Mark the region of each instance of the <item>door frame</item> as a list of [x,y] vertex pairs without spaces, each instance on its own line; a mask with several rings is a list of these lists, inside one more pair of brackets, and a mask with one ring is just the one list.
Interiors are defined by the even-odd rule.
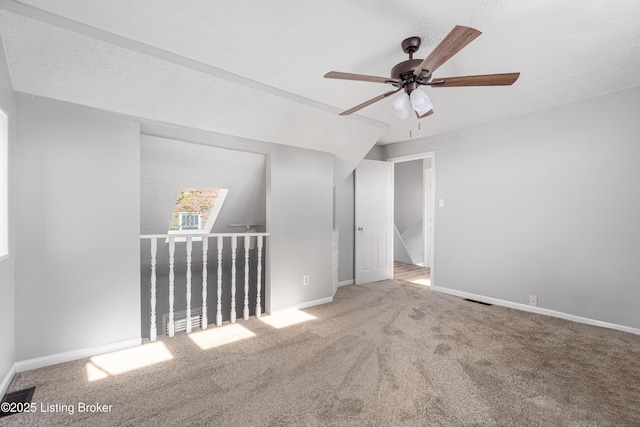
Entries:
[[[434,242],[435,228],[436,176],[436,170],[435,151],[430,151],[410,155],[388,158],[386,162],[397,163],[423,159],[431,159],[431,185],[430,204],[431,232],[425,240],[425,245],[424,249],[425,257],[428,252],[431,254],[430,270],[431,286],[435,286],[435,259]],[[423,210],[423,233],[426,233],[426,225],[424,223],[428,207],[426,197],[424,197]],[[421,184],[424,186],[424,166],[423,169],[423,175]],[[425,195],[426,189],[423,188],[423,196]],[[395,194],[393,194],[394,204],[395,206]]]

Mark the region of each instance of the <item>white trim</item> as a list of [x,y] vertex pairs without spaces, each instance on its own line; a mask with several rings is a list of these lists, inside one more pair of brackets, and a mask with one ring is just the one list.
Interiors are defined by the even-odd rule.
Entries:
[[640,335],[640,329],[625,326],[588,318],[548,309],[532,306],[525,304],[513,302],[475,294],[457,290],[439,287],[431,286],[432,291],[440,292],[456,296],[510,308],[563,319],[580,323],[617,330],[634,334]]
[[349,280],[338,282],[338,287],[340,287],[354,284],[354,280],[352,279],[350,280]]
[[394,163],[403,162],[422,159],[429,158],[433,157],[435,152],[434,151],[430,151],[428,152],[423,152],[409,155],[391,158],[389,158],[385,161]]
[[424,248],[423,267],[433,268],[432,254],[433,250],[432,246],[433,240],[433,227],[434,205],[433,182],[434,172],[433,174],[434,158],[430,158],[431,162],[429,169],[425,168],[426,159],[423,159],[422,165],[423,187],[423,195],[429,194],[429,200],[425,196],[423,199],[423,222]]
[[7,373],[0,383],[0,401],[3,398],[16,372],[16,367],[15,362],[9,369]]
[[291,306],[275,310],[269,314],[273,315],[295,310],[307,308],[328,303],[333,302],[333,297],[327,297],[325,298],[319,299],[311,301],[301,303]]
[[267,237],[271,234],[267,232],[263,233],[262,232],[240,233],[201,233],[203,232],[188,234],[183,232],[179,234],[148,234],[140,235],[140,240],[147,239],[156,239],[184,237],[185,238],[192,235],[200,237],[229,237],[233,236],[242,237],[250,236],[251,237],[260,236]]
[[210,233],[226,199],[229,190],[225,188],[218,188],[219,192],[214,202],[214,205],[211,210],[206,224],[204,224],[203,229],[208,233]]
[[10,202],[9,197],[9,184],[8,182],[11,178],[9,168],[9,115],[0,105],[0,169],[2,176],[0,176],[0,197],[1,201],[0,206],[0,260],[8,258],[9,254],[9,206]]
[[53,365],[57,364],[81,359],[134,347],[138,346],[142,344],[142,338],[137,338],[126,340],[104,345],[90,348],[71,351],[17,362],[14,364],[16,372],[21,372]]

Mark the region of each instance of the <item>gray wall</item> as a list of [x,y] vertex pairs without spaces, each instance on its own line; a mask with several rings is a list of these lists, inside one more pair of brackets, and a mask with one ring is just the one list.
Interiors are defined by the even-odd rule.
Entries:
[[423,191],[422,187],[423,175],[423,162],[422,159],[397,163],[394,164],[394,221],[400,233],[404,232],[418,221],[421,221],[423,216]]
[[354,206],[354,173],[351,173],[344,182],[334,188],[334,209],[335,213],[334,222],[334,227],[339,230],[339,274],[338,278],[339,282],[344,282],[354,280],[354,223],[355,219]]
[[19,237],[16,246],[16,358],[20,361],[65,352],[101,346],[140,337],[140,261],[139,225],[140,161],[139,126],[136,122],[104,112],[53,100],[17,94],[17,129],[19,138],[16,147],[16,232]]
[[625,91],[429,138],[386,147],[386,156],[393,157],[436,150],[436,198],[446,200],[443,208],[435,208],[435,285],[527,305],[529,294],[538,295],[539,306],[565,313],[636,328],[640,327],[640,285],[636,265],[640,257],[640,170],[638,163],[640,152],[639,135],[640,87]]
[[[267,309],[276,310],[332,296],[332,246],[333,190],[333,159],[330,154],[278,145],[274,145],[267,158],[267,217],[268,229],[271,233],[268,246],[271,291],[267,296]],[[303,275],[310,275],[310,285],[303,286]]]
[[384,148],[382,146],[374,145],[369,152],[365,155],[364,159],[383,161],[386,160]]
[[394,222],[403,241],[410,259],[407,261],[403,248],[398,240],[398,235],[394,235],[394,260],[411,263],[419,263],[424,261],[424,239],[422,226],[424,205],[423,174],[423,159],[394,163]]
[[9,167],[8,171],[9,181],[9,203],[8,207],[9,221],[9,256],[0,261],[0,325],[4,325],[0,329],[0,377],[0,384],[11,368],[15,360],[15,331],[14,322],[15,288],[14,272],[15,260],[15,222],[13,197],[15,185],[13,179],[13,150],[15,143],[15,97],[12,87],[6,63],[2,41],[0,39],[0,106],[8,116],[9,124]]
[[176,197],[181,185],[227,188],[229,192],[211,232],[242,232],[243,228],[230,228],[228,224],[265,224],[265,155],[230,150],[151,136],[141,135],[141,206],[142,218],[141,229],[143,234],[163,234],[167,232]]

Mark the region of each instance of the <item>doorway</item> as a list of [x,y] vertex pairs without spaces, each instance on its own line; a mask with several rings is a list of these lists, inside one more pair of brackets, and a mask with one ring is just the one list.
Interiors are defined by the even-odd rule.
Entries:
[[430,152],[389,159],[394,165],[394,221],[393,254],[395,279],[430,286],[433,278],[433,241],[434,219],[433,211],[435,199],[435,153]]
[[406,185],[418,188],[419,207],[421,214],[417,225],[419,238],[413,244],[421,255],[414,259],[408,258],[407,264],[423,268],[419,278],[422,285],[434,284],[433,254],[435,221],[433,213],[435,198],[435,152],[428,152],[414,155],[389,159],[385,161],[363,160],[355,170],[354,189],[355,200],[354,207],[354,257],[354,280],[356,284],[394,278],[394,245],[395,241],[394,212],[395,199],[394,192],[394,171],[396,164],[418,160],[421,173]]

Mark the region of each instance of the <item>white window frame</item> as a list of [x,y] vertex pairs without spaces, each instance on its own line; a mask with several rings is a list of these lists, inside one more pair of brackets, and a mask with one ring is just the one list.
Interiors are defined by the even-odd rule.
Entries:
[[[210,233],[223,205],[229,190],[220,187],[219,192],[213,207],[210,213],[206,224],[204,224],[201,230],[169,230],[167,234],[172,234],[187,235],[191,234],[196,235],[206,234]],[[186,237],[175,237],[174,242],[186,242]],[[193,236],[192,241],[201,241],[202,237]],[[168,238],[166,240],[168,243]]]
[[9,227],[8,223],[9,187],[8,183],[9,175],[8,167],[9,163],[8,158],[9,154],[8,145],[8,132],[9,118],[7,112],[0,106],[0,260],[9,256]]

